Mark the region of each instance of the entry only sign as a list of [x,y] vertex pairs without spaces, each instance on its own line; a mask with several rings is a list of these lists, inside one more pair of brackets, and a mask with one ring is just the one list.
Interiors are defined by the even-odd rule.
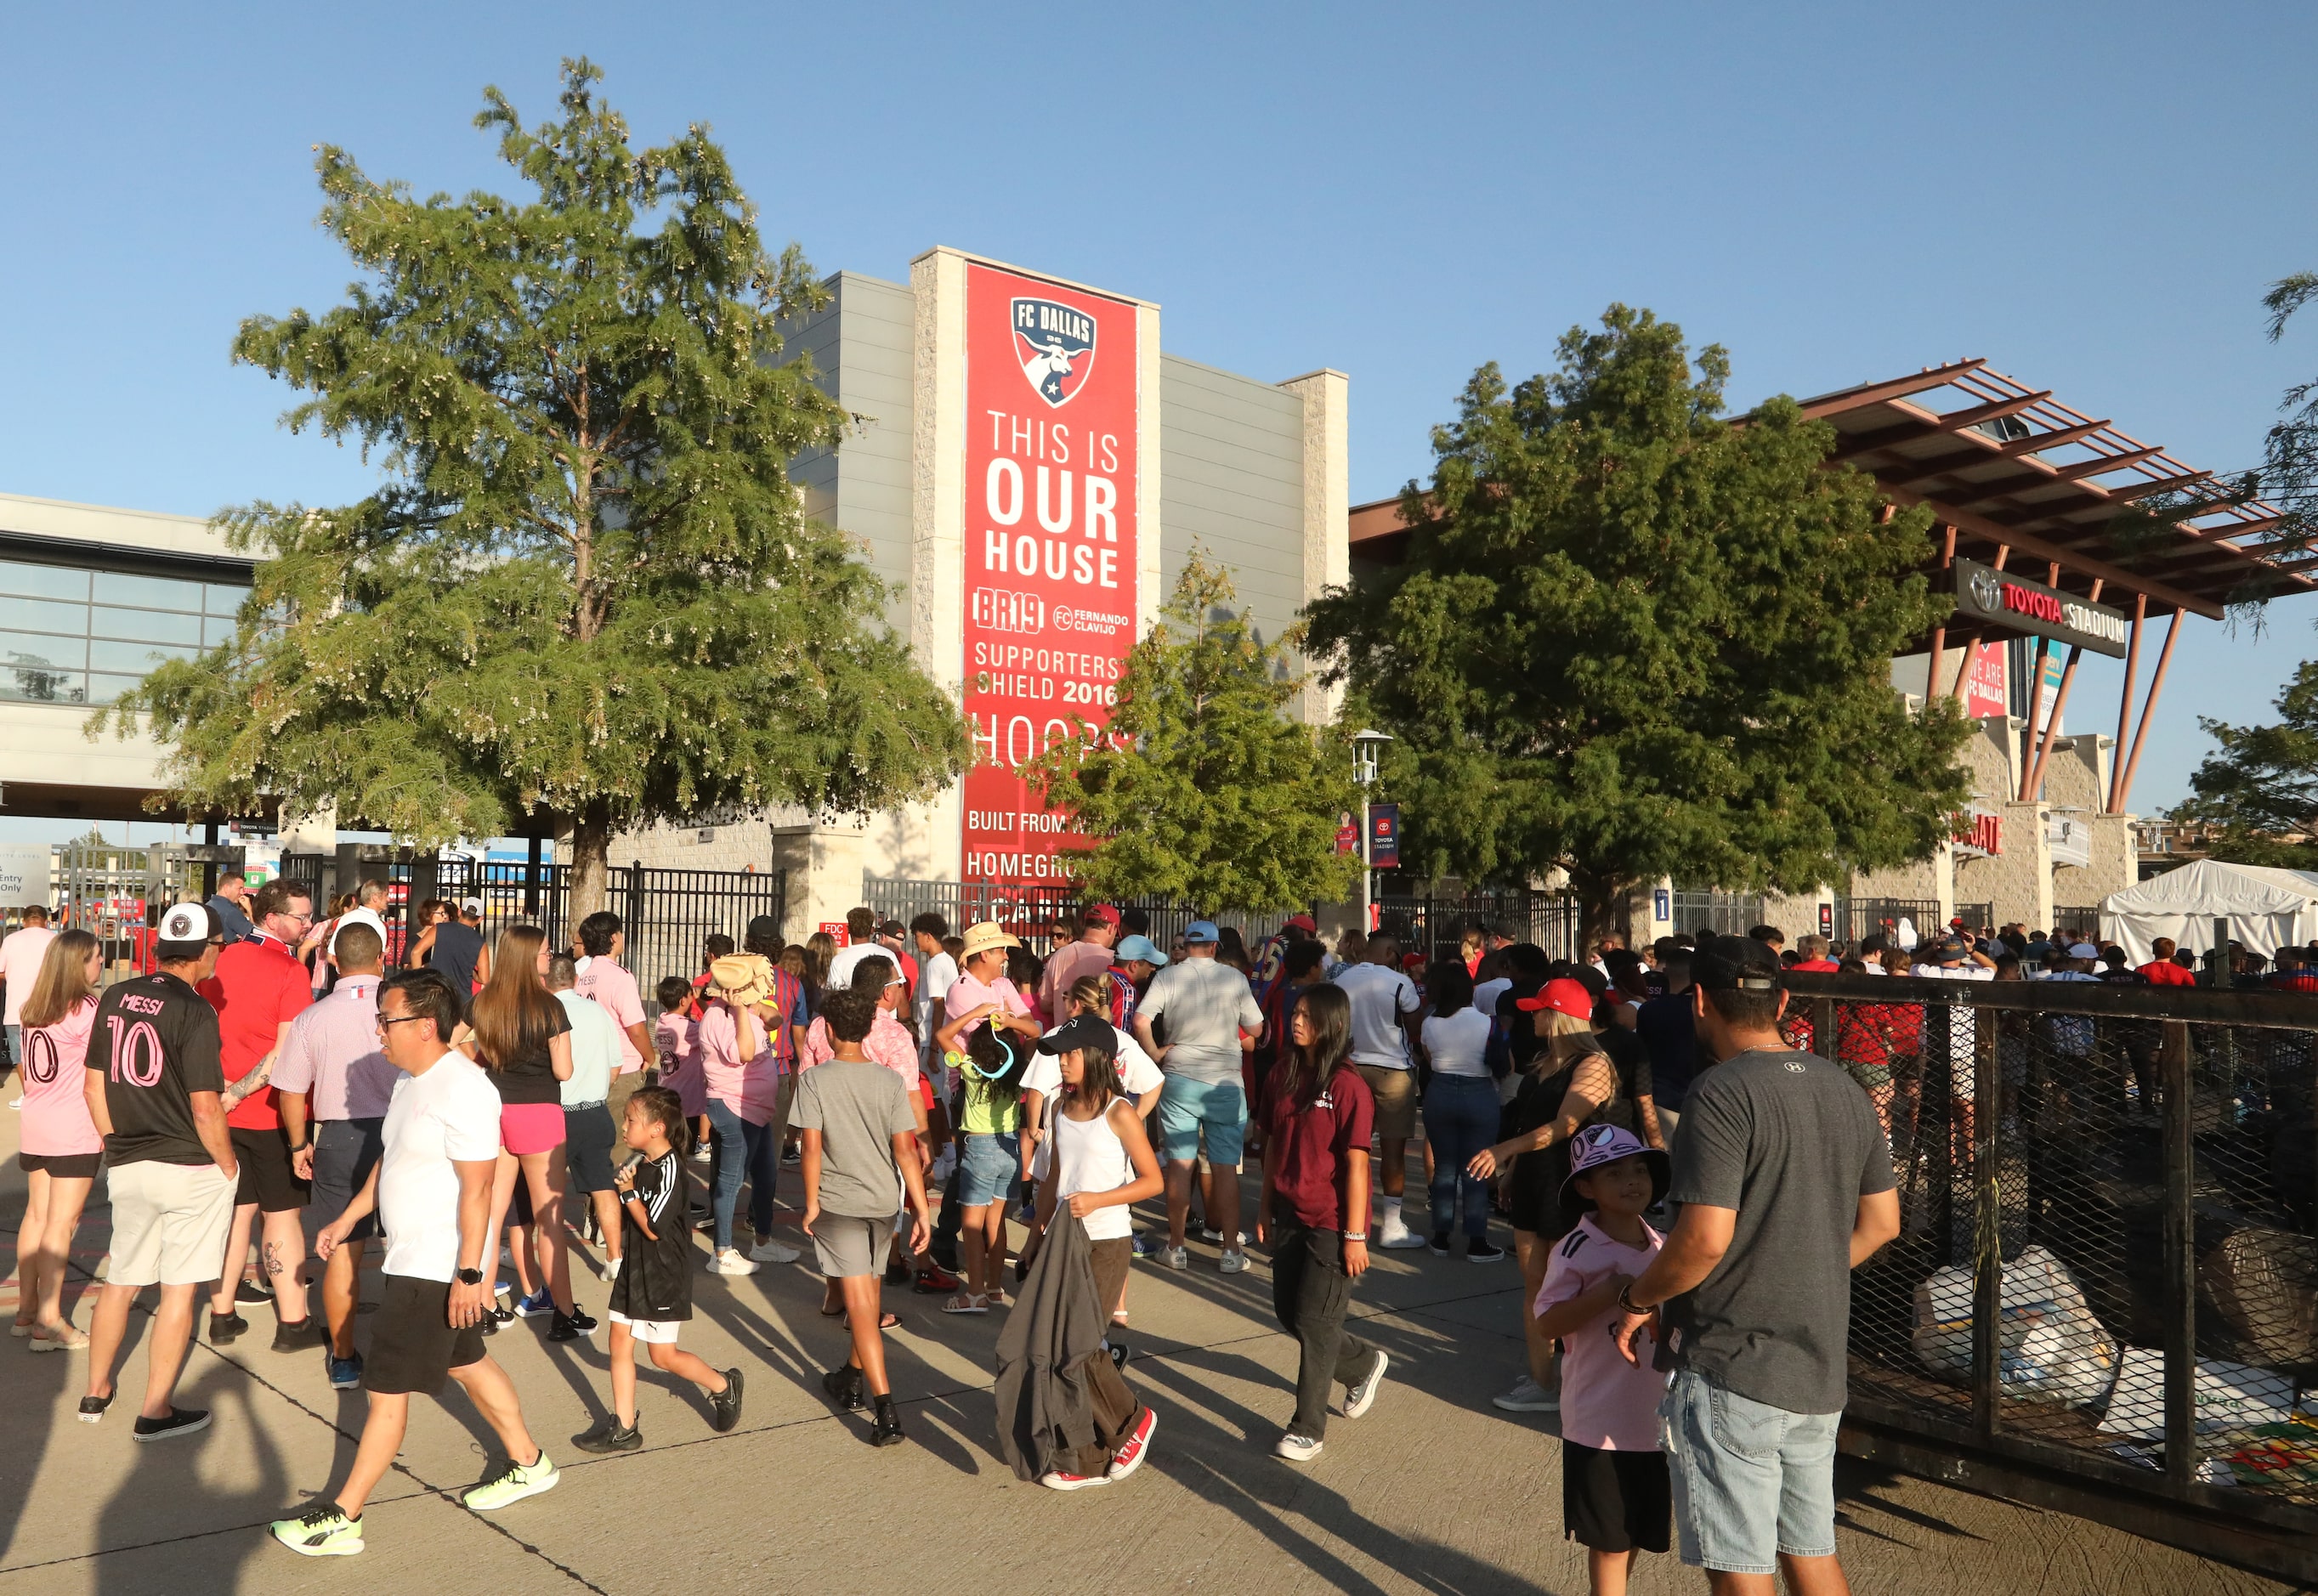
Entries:
[[2046,638],[2118,658],[2125,653],[2130,622],[2122,611],[2089,602],[2045,584],[2026,580],[1973,560],[1956,560],[1956,608],[1961,614],[1999,630]]

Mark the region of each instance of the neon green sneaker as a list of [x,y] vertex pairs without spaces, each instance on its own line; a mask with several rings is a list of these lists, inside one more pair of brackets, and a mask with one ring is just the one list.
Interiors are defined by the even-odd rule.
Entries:
[[463,1504],[475,1511],[493,1511],[554,1488],[561,1475],[543,1448],[533,1465],[525,1467],[507,1459],[481,1483],[466,1491],[462,1497]]
[[365,1548],[359,1520],[349,1520],[336,1502],[325,1499],[318,1501],[298,1516],[271,1522],[268,1532],[287,1548],[307,1556],[344,1556],[360,1554]]

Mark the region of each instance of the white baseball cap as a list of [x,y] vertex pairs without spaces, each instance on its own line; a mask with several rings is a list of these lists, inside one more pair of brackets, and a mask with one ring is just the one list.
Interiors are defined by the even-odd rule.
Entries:
[[376,911],[366,908],[355,908],[341,916],[331,934],[329,952],[335,956],[337,938],[349,925],[360,924],[368,926],[376,931],[383,944],[386,938],[386,929],[382,920]]
[[217,917],[203,903],[185,902],[172,906],[164,913],[158,931],[158,941],[188,944],[206,943],[221,933],[222,928]]

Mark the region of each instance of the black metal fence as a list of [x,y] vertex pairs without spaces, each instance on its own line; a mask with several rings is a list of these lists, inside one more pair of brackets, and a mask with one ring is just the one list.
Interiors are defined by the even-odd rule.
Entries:
[[1669,896],[1674,928],[1680,932],[1710,929],[1721,934],[1744,935],[1764,919],[1765,903],[1762,894],[1725,892],[1718,890],[1676,886]]
[[[647,991],[668,973],[691,975],[701,969],[705,937],[719,932],[741,942],[750,919],[761,915],[773,919],[790,940],[802,940],[803,930],[786,926],[787,874],[659,869],[633,865],[608,872],[606,906],[622,918],[626,942],[623,964]],[[479,901],[486,939],[516,924],[537,924],[557,948],[568,946],[574,928],[569,913],[570,866],[553,863],[419,857],[365,862],[362,874],[390,883],[389,958],[398,962],[418,929],[409,919],[426,900]],[[310,855],[284,856],[283,875],[304,883],[319,897],[326,858]]]
[[[916,879],[865,877],[862,902],[882,918],[890,916],[907,923],[929,910],[941,916],[954,934],[975,923],[996,920],[1043,953],[1051,934],[1060,930],[1066,940],[1076,934],[1067,928],[1079,910],[1095,901],[1081,889],[1066,885],[1036,886]],[[1259,940],[1276,932],[1289,911],[1259,913],[1217,909],[1170,898],[1146,896],[1101,900],[1125,910],[1140,911],[1148,928],[1146,934],[1164,949],[1195,919],[1208,919],[1221,928],[1237,928],[1252,951]]]
[[2046,1500],[2296,1579],[2318,1577],[2318,996],[2058,982],[1957,983],[1904,978],[1790,975],[1792,1020],[1863,1082],[1891,1138],[1903,1232],[1855,1276],[1848,1424],[1944,1457],[1979,1460],[1977,1479],[2043,1481]]
[[1922,938],[1928,938],[1945,921],[1936,901],[1848,897],[1835,900],[1833,918],[1834,938],[1851,948],[1869,935],[1891,935],[1904,920]]
[[1405,951],[1421,953],[1428,962],[1454,955],[1468,928],[1479,926],[1541,946],[1550,959],[1577,959],[1582,926],[1580,904],[1571,895],[1532,891],[1474,892],[1455,896],[1386,896],[1378,902],[1379,928],[1395,936]]
[[2072,941],[2098,943],[2100,936],[2100,911],[2098,906],[2071,906],[2053,908],[2051,931],[2056,937],[2065,936]]

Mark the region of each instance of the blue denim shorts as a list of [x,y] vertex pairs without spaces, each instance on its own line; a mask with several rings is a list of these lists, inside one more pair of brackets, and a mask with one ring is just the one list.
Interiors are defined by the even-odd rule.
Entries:
[[965,1137],[965,1150],[960,1170],[959,1203],[966,1207],[981,1207],[1005,1199],[1020,1174],[1019,1133],[1010,1132],[1000,1134],[973,1134]]
[[1676,1373],[1660,1405],[1661,1447],[1668,1460],[1679,1555],[1684,1565],[1721,1572],[1774,1574],[1778,1554],[1801,1557],[1831,1556],[1837,1552],[1832,1471],[1840,1413],[1799,1415],[1719,1387],[1697,1373]]
[[1202,1127],[1205,1132],[1205,1155],[1211,1166],[1235,1167],[1243,1161],[1245,1098],[1241,1080],[1206,1081],[1172,1074],[1165,1079],[1156,1113],[1163,1160],[1190,1163],[1200,1155]]

